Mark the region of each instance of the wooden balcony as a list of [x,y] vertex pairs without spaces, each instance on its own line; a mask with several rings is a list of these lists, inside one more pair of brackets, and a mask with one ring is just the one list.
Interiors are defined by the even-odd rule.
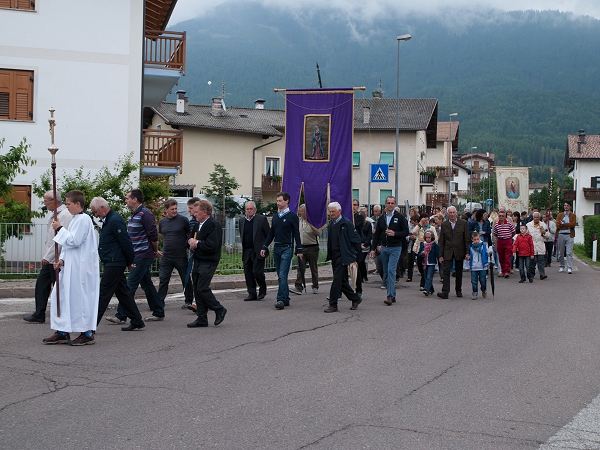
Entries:
[[562,192],[566,201],[575,201],[576,199],[576,191],[574,190],[563,190]]
[[[600,200],[600,188],[583,188],[583,192],[585,200],[592,200],[597,201],[595,200]],[[566,198],[566,194],[565,193],[565,199],[568,199]]]
[[[448,179],[448,174],[450,173],[448,167],[442,167],[444,168],[436,167],[427,167],[427,171],[433,171],[437,172],[437,177],[441,179]],[[452,170],[453,176],[457,176],[458,174],[458,169],[454,168]]]
[[436,206],[440,206],[448,203],[448,194],[446,193],[426,193],[426,205]]
[[420,172],[420,185],[427,185],[432,186],[435,182],[436,175],[435,175],[431,173],[426,173],[422,172],[421,174]]
[[262,192],[280,192],[282,184],[281,176],[262,175]]
[[143,136],[144,144],[142,161],[141,162],[143,167],[172,168],[178,168],[180,173],[182,172],[183,140],[183,130],[167,130],[143,129]]
[[185,74],[186,64],[186,32],[164,31],[151,31],[147,30],[145,34],[145,58],[144,63],[145,67],[149,67],[161,69],[177,70]]

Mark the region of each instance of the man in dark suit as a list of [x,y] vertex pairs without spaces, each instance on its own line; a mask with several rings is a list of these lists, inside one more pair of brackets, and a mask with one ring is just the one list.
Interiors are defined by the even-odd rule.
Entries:
[[190,250],[194,251],[194,262],[192,278],[197,307],[197,320],[186,325],[191,328],[208,326],[207,313],[209,309],[215,311],[216,315],[214,325],[216,326],[223,322],[227,310],[220,303],[215,297],[209,286],[220,259],[222,243],[222,228],[217,220],[211,217],[212,211],[212,204],[206,200],[200,200],[194,204],[194,213],[197,223],[188,242]]
[[[264,271],[265,259],[260,253],[263,244],[268,234],[270,229],[266,216],[256,214],[257,210],[256,205],[252,200],[245,203],[245,216],[239,220],[239,229],[243,252],[242,257],[245,279],[248,295],[244,300],[247,301],[262,300],[266,295],[267,288]],[[256,286],[258,285],[258,297]]]
[[338,312],[337,302],[343,292],[352,303],[351,309],[356,310],[362,299],[354,291],[350,285],[348,279],[348,265],[354,263],[361,250],[361,241],[360,237],[356,231],[352,222],[341,215],[341,205],[337,202],[333,202],[328,205],[328,208],[331,220],[328,226],[328,231],[327,254],[326,260],[331,260],[333,272],[333,281],[330,289],[329,302],[329,307],[323,312],[327,313]]
[[447,211],[449,219],[442,223],[439,239],[440,255],[439,261],[443,266],[443,281],[442,292],[438,292],[438,297],[447,299],[449,295],[450,285],[450,275],[453,259],[455,262],[455,288],[457,297],[462,297],[462,283],[463,261],[470,258],[469,253],[470,237],[467,220],[458,218],[455,206],[450,206]]

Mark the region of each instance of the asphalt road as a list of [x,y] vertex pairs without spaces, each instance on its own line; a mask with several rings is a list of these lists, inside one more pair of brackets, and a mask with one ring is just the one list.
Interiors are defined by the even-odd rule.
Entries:
[[[52,333],[49,326],[27,324],[20,318],[31,311],[32,299],[0,300],[0,447],[10,449],[57,448],[62,450],[88,448],[160,449],[179,448],[266,449],[528,449],[543,446],[600,394],[600,272],[576,261],[573,275],[559,274],[557,266],[548,269],[549,279],[519,285],[517,275],[496,281],[496,297],[471,301],[467,282],[463,298],[442,299],[422,296],[417,282],[398,282],[398,304],[384,306],[385,293],[372,275],[364,289],[364,301],[355,312],[344,298],[337,314],[323,314],[329,285],[322,286],[320,294],[292,295],[292,306],[282,311],[273,309],[275,293],[271,288],[264,302],[243,302],[243,291],[223,291],[216,294],[229,311],[221,326],[189,330],[185,325],[194,319],[193,313],[180,309],[181,298],[172,298],[167,304],[165,322],[148,323],[145,330],[127,333],[104,321],[97,330],[95,345],[80,347],[42,345],[41,340]],[[600,448],[600,422],[589,420],[581,446],[554,446],[545,448]]]

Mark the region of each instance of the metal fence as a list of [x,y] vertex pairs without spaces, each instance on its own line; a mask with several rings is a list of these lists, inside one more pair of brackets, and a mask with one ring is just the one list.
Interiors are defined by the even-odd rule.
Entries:
[[[45,240],[47,229],[47,224],[0,223],[0,275],[12,274],[17,275],[37,275],[41,267],[41,260],[44,254]],[[224,274],[243,272],[242,257],[242,248],[238,225],[238,218],[227,219],[226,225],[223,229],[223,244],[220,263],[217,269],[217,273]],[[324,229],[320,241],[320,261],[324,261],[326,252],[327,230]],[[265,270],[272,271],[275,267],[271,251],[265,262]],[[158,273],[160,261],[158,258],[154,262],[151,270],[154,274]],[[296,258],[293,258],[293,267],[296,267]]]

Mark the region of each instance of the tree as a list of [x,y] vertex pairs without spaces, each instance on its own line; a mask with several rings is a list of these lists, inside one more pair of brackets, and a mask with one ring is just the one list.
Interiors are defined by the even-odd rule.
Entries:
[[[112,170],[104,165],[93,178],[90,172],[84,173],[83,167],[76,170],[74,174],[64,173],[57,181],[57,188],[63,195],[70,190],[79,190],[83,192],[88,203],[94,197],[99,196],[105,198],[111,208],[127,219],[130,213],[125,204],[125,194],[133,188],[134,175],[139,169],[139,163],[132,162],[133,152],[117,160]],[[162,202],[170,195],[168,177],[142,177],[139,182],[139,188],[144,195],[145,203],[158,219],[162,214]],[[33,184],[33,191],[40,199],[45,192],[52,189],[51,178],[53,173],[49,170],[40,177],[40,184]]]
[[210,186],[204,186],[204,190],[207,196],[214,200],[214,208],[219,211],[222,219],[226,216],[231,218],[243,212],[242,208],[233,198],[233,191],[241,186],[235,178],[231,176],[223,165],[214,164],[214,172],[209,174]]
[[[9,224],[30,224],[32,218],[38,215],[30,209],[28,205],[17,201],[11,196],[13,188],[13,182],[17,175],[26,173],[25,167],[35,164],[35,160],[26,155],[31,145],[26,143],[26,138],[23,139],[18,146],[11,146],[9,150],[6,154],[0,156],[0,197],[4,202],[0,207],[0,223]],[[8,238],[15,237],[21,240],[29,227],[22,225],[4,226],[0,231],[0,255],[3,253],[4,243]],[[6,139],[0,139],[0,149],[2,148]]]

